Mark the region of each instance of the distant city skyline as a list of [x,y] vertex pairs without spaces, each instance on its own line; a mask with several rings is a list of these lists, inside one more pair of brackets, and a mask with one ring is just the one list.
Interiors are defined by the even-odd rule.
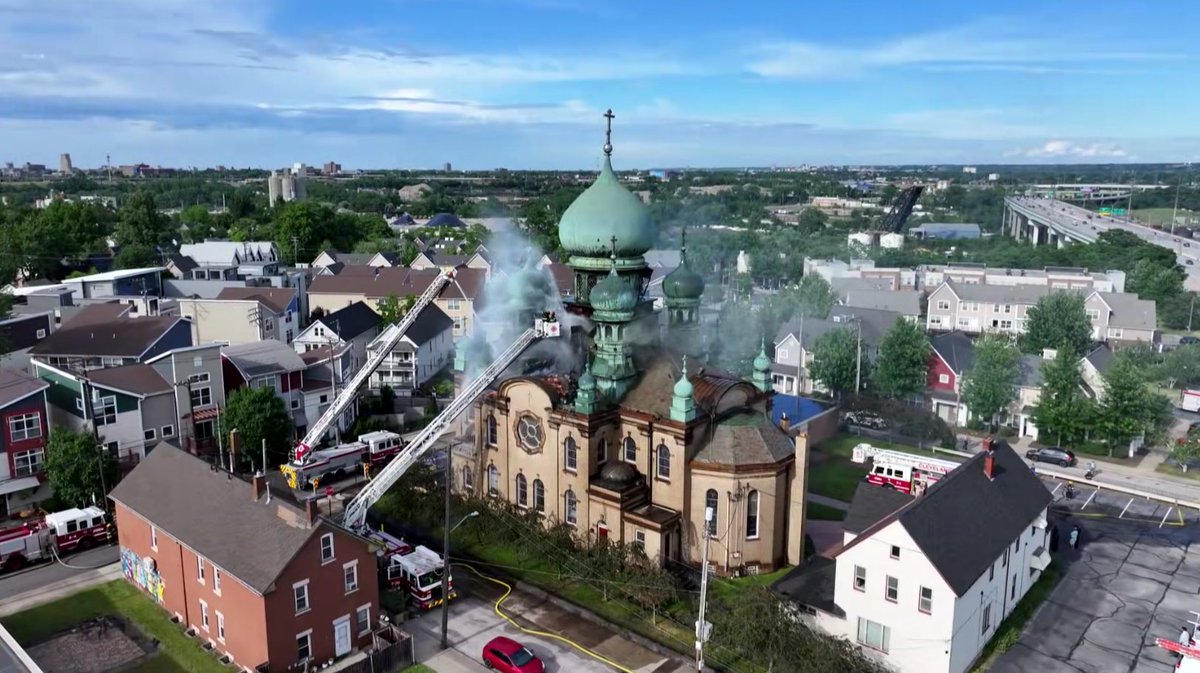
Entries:
[[78,168],[137,163],[185,168],[221,165],[262,168],[335,160],[346,168],[512,168],[595,169],[602,153],[604,108],[614,108],[614,163],[620,168],[859,164],[1131,163],[1200,161],[1200,136],[1190,118],[1200,101],[1193,75],[1199,50],[1188,27],[1200,24],[1200,6],[1175,1],[1149,12],[1141,2],[1009,2],[1000,7],[948,2],[785,3],[780,0],[735,4],[703,0],[681,7],[621,0],[350,0],[340,3],[214,0],[113,0],[104,3],[0,0],[0,160],[53,165],[67,151]]

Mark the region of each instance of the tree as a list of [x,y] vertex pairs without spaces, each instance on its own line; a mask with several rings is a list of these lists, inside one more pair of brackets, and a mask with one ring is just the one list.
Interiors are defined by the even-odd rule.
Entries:
[[116,484],[118,472],[116,461],[113,455],[100,448],[93,434],[89,432],[74,432],[58,426],[51,430],[46,444],[44,467],[56,498],[65,506],[82,507],[103,502],[108,490]]
[[1151,393],[1147,387],[1144,372],[1132,359],[1117,355],[1105,377],[1104,393],[1098,416],[1097,428],[1107,444],[1110,457],[1115,446],[1124,445],[1148,430],[1149,415],[1153,412]]
[[[817,338],[813,346],[813,362],[809,368],[811,377],[839,398],[846,392],[855,390],[855,382],[858,370],[858,354],[859,348],[858,337],[855,331],[847,328],[837,328],[823,334]],[[861,367],[865,380],[869,363],[864,355]]]
[[799,312],[805,315],[823,318],[827,317],[837,298],[829,283],[821,276],[814,274],[803,276],[794,293]]
[[1028,311],[1026,321],[1026,331],[1021,340],[1022,349],[1028,353],[1040,354],[1043,349],[1064,349],[1076,355],[1083,355],[1092,340],[1092,325],[1086,311],[1084,297],[1081,293],[1057,291],[1042,297]]
[[400,323],[408,312],[412,309],[416,302],[417,296],[410,294],[399,300],[395,295],[390,295],[380,300],[377,306],[377,311],[385,324],[396,324]]
[[1043,381],[1039,402],[1034,411],[1033,419],[1040,432],[1048,437],[1056,437],[1056,444],[1063,445],[1063,441],[1072,442],[1084,438],[1094,415],[1094,406],[1081,392],[1081,368],[1078,356],[1067,350],[1060,350],[1054,358],[1043,362],[1041,368]]
[[1166,352],[1157,366],[1158,372],[1157,378],[1167,383],[1168,387],[1185,386],[1200,382],[1200,344],[1185,344]]
[[798,227],[800,231],[806,234],[811,234],[824,231],[827,221],[826,215],[818,209],[809,207],[802,211],[798,218]]
[[961,395],[962,401],[966,404],[972,415],[986,420],[994,428],[998,417],[1017,397],[1016,387],[1020,354],[1009,338],[1001,334],[986,334],[976,342],[973,364],[964,377]]
[[154,195],[140,190],[131,195],[118,211],[118,223],[113,235],[121,246],[135,245],[153,248],[170,239],[172,233],[170,219],[158,211]]
[[1171,452],[1171,458],[1179,464],[1185,473],[1192,462],[1200,459],[1200,432],[1195,429],[1189,429],[1187,434],[1177,440]]
[[245,387],[236,389],[227,399],[225,409],[221,417],[221,432],[226,436],[234,429],[239,431],[242,459],[245,465],[253,464],[257,468],[262,468],[260,456],[265,438],[268,463],[272,465],[282,464],[288,460],[295,428],[282,400],[271,387]]
[[118,252],[113,262],[116,268],[121,269],[142,268],[155,265],[157,261],[153,248],[140,244],[123,245]]
[[308,260],[320,251],[316,249],[324,240],[333,238],[335,215],[332,209],[311,201],[293,201],[278,206],[274,213],[274,238],[283,260],[290,262]]
[[925,387],[931,349],[928,338],[922,329],[914,323],[907,320],[898,320],[884,336],[880,346],[880,352],[872,377],[876,390],[884,397],[902,399],[921,393]]

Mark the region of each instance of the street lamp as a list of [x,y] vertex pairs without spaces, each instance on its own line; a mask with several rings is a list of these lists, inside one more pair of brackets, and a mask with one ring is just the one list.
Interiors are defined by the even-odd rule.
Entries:
[[[447,478],[446,489],[446,516],[445,521],[447,525],[444,537],[443,554],[443,599],[441,608],[441,646],[443,650],[448,648],[448,610],[452,580],[450,558],[450,545],[451,533],[469,519],[480,515],[478,510],[468,513],[453,526],[449,526],[450,502],[449,498],[450,490],[449,478]],[[449,464],[449,454],[446,462]]]

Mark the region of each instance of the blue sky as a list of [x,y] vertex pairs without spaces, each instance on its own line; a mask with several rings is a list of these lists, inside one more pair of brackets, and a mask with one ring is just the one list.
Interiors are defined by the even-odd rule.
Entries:
[[56,163],[58,152],[70,152],[79,166],[141,162],[172,166],[274,166],[335,160],[348,168],[440,166],[446,160],[461,168],[595,168],[599,159],[605,107],[614,108],[614,163],[621,168],[869,163],[1028,163],[1200,161],[1198,42],[1200,3],[1164,0],[1148,12],[1142,2],[822,2],[773,0],[668,2],[573,0],[0,0],[0,161]]

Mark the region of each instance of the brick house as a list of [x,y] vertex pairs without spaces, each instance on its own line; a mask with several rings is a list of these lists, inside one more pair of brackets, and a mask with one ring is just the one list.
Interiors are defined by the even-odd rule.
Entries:
[[297,505],[283,492],[273,496],[261,476],[249,482],[212,467],[199,458],[164,444],[151,453],[112,491],[123,572],[127,580],[146,591],[161,607],[195,632],[197,638],[229,657],[238,669],[280,673],[308,664],[313,668],[369,645],[380,603],[374,552],[366,540],[323,518],[315,501]]
[[46,399],[47,383],[14,370],[0,370],[0,460],[0,517],[26,509],[50,495],[49,488],[40,488],[44,474],[45,441],[48,434]]

